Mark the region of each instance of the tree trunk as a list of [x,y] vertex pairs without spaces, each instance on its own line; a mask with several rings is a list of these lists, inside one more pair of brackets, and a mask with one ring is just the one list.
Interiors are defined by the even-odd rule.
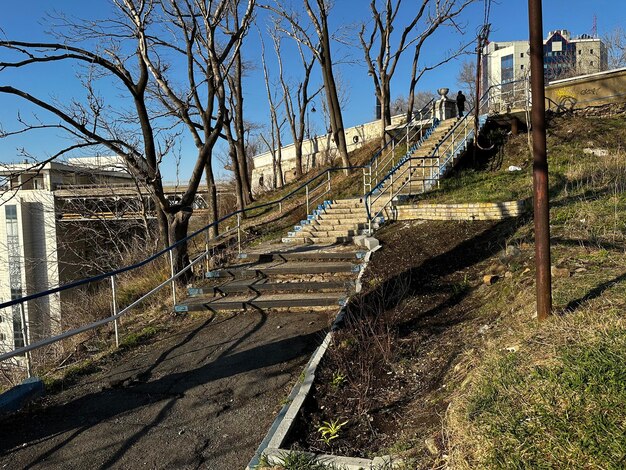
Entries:
[[[208,208],[208,220],[210,224],[215,223],[218,219],[217,192],[211,163],[209,161],[205,166],[205,174],[208,192],[207,202]],[[210,238],[214,238],[218,236],[219,232],[219,228],[217,224],[208,229]]]
[[251,204],[254,200],[252,193],[250,181],[250,176],[246,152],[245,145],[242,134],[238,139],[236,143],[238,157],[237,159],[239,166],[239,172],[241,180],[241,184],[245,205]]
[[278,179],[278,187],[283,187],[285,183],[284,178],[282,167],[282,159],[281,140],[279,136],[278,141],[279,145],[277,151],[276,167],[276,171]]
[[[341,108],[340,104],[332,67],[332,62],[327,19],[322,15],[321,22],[322,28],[321,47],[320,53],[321,57],[320,64],[322,68],[325,89],[328,103],[333,139],[337,147],[344,167],[351,166],[349,159],[346,142]],[[351,170],[345,169],[344,173],[349,174]]]
[[[189,222],[192,212],[191,208],[182,208],[174,214],[169,215],[169,237],[173,245],[187,237]],[[181,271],[189,265],[188,247],[187,241],[179,244],[172,249],[172,254],[174,265],[174,272],[177,273]],[[192,276],[191,268],[177,279],[177,283],[183,285],[188,283]]]
[[159,233],[159,241],[158,245],[163,249],[170,245],[169,228],[169,223],[166,215],[159,204],[158,198],[153,197],[154,204],[157,217]]
[[302,141],[299,142],[297,141],[294,142],[295,154],[295,174],[296,178],[300,178],[301,177],[303,173],[302,160]]
[[245,196],[245,192],[240,171],[240,168],[237,161],[237,153],[233,146],[229,146],[229,154],[233,170],[235,182],[235,188],[237,208],[238,210],[242,210],[246,207]]

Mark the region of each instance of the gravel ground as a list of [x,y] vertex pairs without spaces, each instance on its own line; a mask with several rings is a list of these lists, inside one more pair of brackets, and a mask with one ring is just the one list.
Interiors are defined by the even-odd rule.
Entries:
[[220,315],[200,318],[185,329],[100,364],[100,371],[84,377],[72,388],[48,397],[21,413],[0,420],[0,468],[60,468],[64,469],[147,468],[205,469],[226,470],[245,468],[312,352],[321,341],[328,324],[328,312],[294,312],[272,313],[248,312],[235,315]]

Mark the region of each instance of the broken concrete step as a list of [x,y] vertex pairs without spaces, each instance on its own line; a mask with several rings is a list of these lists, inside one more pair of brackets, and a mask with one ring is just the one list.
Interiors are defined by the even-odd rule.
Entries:
[[225,311],[253,309],[267,309],[315,307],[320,307],[344,304],[346,297],[346,293],[321,293],[284,294],[264,295],[259,296],[254,295],[231,297],[230,296],[213,299],[195,299],[175,306],[175,311],[179,312],[202,311],[206,310],[213,311]]
[[260,254],[250,253],[242,253],[238,258],[253,262],[263,262],[263,263],[275,261],[305,261],[328,260],[346,260],[346,261],[363,259],[366,253],[363,251],[326,251],[315,249],[316,250],[299,251],[277,252]]
[[242,293],[279,293],[283,292],[330,291],[336,291],[346,294],[353,291],[355,285],[354,281],[306,281],[298,282],[294,281],[278,282],[269,282],[265,279],[262,280],[242,282],[231,282],[211,287],[202,287],[188,288],[188,295],[193,297],[201,295],[212,295]]
[[359,265],[348,262],[287,262],[285,263],[265,265],[261,264],[241,269],[224,268],[206,273],[206,278],[231,278],[246,279],[254,277],[263,277],[272,275],[293,274],[313,274],[334,273],[359,272]]
[[347,236],[343,237],[316,237],[304,238],[288,237],[282,238],[282,242],[284,243],[296,245],[303,244],[331,245],[338,244],[349,243],[353,240],[351,236]]

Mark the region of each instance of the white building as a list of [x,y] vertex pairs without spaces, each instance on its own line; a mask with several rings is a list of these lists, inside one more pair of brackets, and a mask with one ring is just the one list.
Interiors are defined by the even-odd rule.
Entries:
[[[64,264],[64,254],[60,246],[63,237],[68,237],[59,223],[59,212],[62,205],[58,195],[62,189],[76,185],[116,184],[131,181],[131,176],[120,167],[121,158],[109,157],[102,162],[91,159],[73,159],[71,164],[51,162],[40,168],[28,163],[0,165],[0,247],[0,300],[3,302],[46,290],[72,280],[74,270]],[[7,351],[24,345],[24,319],[26,323],[29,342],[58,331],[61,325],[61,300],[59,294],[49,296],[25,303],[24,307],[16,306],[0,310],[0,350]]]
[[[544,74],[547,82],[570,77],[600,72],[608,69],[608,57],[606,47],[601,39],[585,35],[575,38],[566,30],[551,31],[544,41]],[[500,92],[503,96],[505,101],[513,103],[523,99],[524,89],[509,84],[516,81],[527,79],[530,75],[530,48],[528,40],[520,41],[496,42],[489,43],[484,52],[483,61],[482,89],[486,90],[493,85],[502,85]]]

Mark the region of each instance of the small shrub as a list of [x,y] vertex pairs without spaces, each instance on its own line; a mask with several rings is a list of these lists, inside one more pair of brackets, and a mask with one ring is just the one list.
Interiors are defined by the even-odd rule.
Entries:
[[324,421],[320,427],[317,429],[320,434],[320,440],[324,442],[325,444],[330,445],[331,441],[338,438],[340,429],[349,422],[347,420],[339,424],[339,420],[332,420],[331,422]]

